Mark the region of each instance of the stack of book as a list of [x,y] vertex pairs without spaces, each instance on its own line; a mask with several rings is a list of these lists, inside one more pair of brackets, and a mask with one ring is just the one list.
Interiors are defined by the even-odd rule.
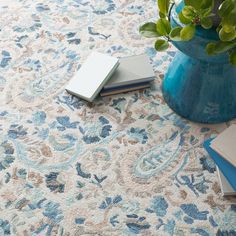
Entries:
[[221,190],[223,195],[225,196],[230,195],[236,195],[236,124],[234,124],[229,127],[220,134],[214,139],[209,139],[204,142],[204,147],[207,151],[216,164],[217,166],[217,170],[219,178]]
[[155,79],[155,75],[148,56],[144,54],[133,56],[121,58],[119,59],[102,53],[96,52],[92,52],[83,64],[79,70],[69,82],[65,88],[67,92],[71,94],[79,97],[91,103],[97,96],[100,93],[101,96],[106,96],[135,90],[140,89],[144,89],[150,87],[150,83]]
[[120,58],[119,61],[120,62],[119,66],[115,71],[111,77],[100,92],[100,96],[105,96],[117,94],[136,90],[140,89],[144,89],[150,87],[150,83],[155,79],[155,75],[152,67],[150,63],[149,58],[145,53],[140,55],[132,56]]

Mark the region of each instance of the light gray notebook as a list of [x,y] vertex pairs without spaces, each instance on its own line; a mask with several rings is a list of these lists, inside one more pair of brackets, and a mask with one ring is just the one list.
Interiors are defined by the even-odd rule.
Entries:
[[145,54],[141,54],[141,55],[132,56],[121,58],[119,59],[120,64],[119,66],[111,77],[108,81],[104,86],[104,89],[112,88],[116,88],[116,87],[145,82],[149,82],[155,79],[155,75],[152,67],[150,63],[149,57]]
[[234,166],[236,167],[236,124],[232,124],[231,126],[226,129],[214,139],[211,143],[210,147],[213,149]]
[[70,93],[74,95],[83,98],[91,103],[98,94],[115,70],[119,64],[119,60],[117,58],[104,54],[97,52],[92,52],[83,64],[79,70],[69,82],[67,86],[66,85],[66,90]]
[[219,169],[217,166],[217,171],[219,179],[221,191],[223,196],[236,196],[236,193],[231,186],[223,174]]

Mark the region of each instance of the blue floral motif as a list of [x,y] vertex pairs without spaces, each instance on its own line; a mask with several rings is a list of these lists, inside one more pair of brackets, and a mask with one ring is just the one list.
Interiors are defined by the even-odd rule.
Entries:
[[67,129],[76,129],[79,123],[80,122],[71,122],[69,117],[67,116],[56,117],[57,122],[53,122],[51,125],[52,128],[56,127],[59,131],[65,131]]
[[151,208],[156,215],[162,217],[164,217],[165,216],[167,212],[168,204],[164,198],[165,197],[160,196],[156,196],[152,201]]
[[92,180],[92,184],[93,183],[99,186],[100,187],[102,187],[102,183],[106,178],[107,180],[107,176],[104,176],[100,178],[96,175],[94,175],[94,179],[96,180]]
[[75,60],[79,59],[79,56],[77,52],[72,50],[68,50],[66,53],[66,58],[70,59],[71,60]]
[[111,224],[114,228],[118,223],[119,225],[119,221],[117,220],[118,214],[117,214],[113,216],[112,216],[109,221],[110,221]]
[[125,98],[121,98],[123,97],[117,99],[113,99],[113,102],[111,106],[118,111],[119,111],[120,114],[124,109],[126,103],[127,103]]
[[57,139],[58,138],[51,135],[50,137],[49,135],[49,139],[48,139],[50,143],[54,149],[54,150],[61,151],[65,151],[69,149],[74,146],[77,140],[77,138],[73,137],[75,136],[68,134],[64,134],[66,135],[62,135],[61,134],[60,139],[62,142],[58,142]]
[[80,44],[81,40],[79,38],[75,38],[76,34],[76,32],[70,32],[66,35],[68,39],[67,40],[69,44],[73,44],[77,45]]
[[0,235],[4,236],[11,235],[11,233],[9,221],[5,220],[4,220],[0,218]]
[[30,70],[39,71],[42,66],[40,61],[38,60],[29,59],[25,61],[24,63],[25,67],[26,65]]
[[[97,36],[99,36],[99,38],[106,39],[108,39],[111,35],[110,34],[108,35],[102,34],[104,33],[100,33],[96,31],[95,31],[93,27],[88,27],[88,31],[90,35]],[[110,51],[109,49],[108,51]]]
[[86,173],[83,171],[82,171],[81,167],[81,163],[77,163],[76,166],[77,174],[83,178],[89,179],[90,177],[91,179],[91,174],[90,173]]
[[32,115],[32,122],[37,126],[42,125],[44,122],[45,124],[46,114],[44,111],[39,111],[35,113]]
[[21,125],[16,124],[12,124],[14,125],[11,125],[8,131],[8,134],[9,138],[15,139],[20,138],[26,135],[27,133],[26,129]]
[[26,179],[27,173],[25,169],[19,169],[18,171],[17,169],[16,176],[23,179]]
[[221,230],[219,229],[216,234],[216,236],[236,236],[236,230]]
[[145,144],[147,142],[148,138],[147,131],[146,133],[145,129],[135,128],[132,127],[128,132],[128,134],[130,137],[135,139],[136,140],[140,143]]
[[83,141],[88,144],[99,142],[102,138],[105,138],[109,136],[111,131],[112,126],[110,125],[108,120],[105,117],[101,116],[100,115],[98,123],[96,123],[93,125],[87,126],[84,128],[80,126],[79,129],[80,131],[83,135]]
[[42,208],[44,209],[43,214],[44,216],[48,218],[50,223],[44,223],[42,222],[40,226],[34,231],[34,233],[39,234],[47,228],[46,236],[50,236],[52,232],[54,226],[60,223],[63,219],[64,218],[62,210],[60,209],[60,205],[57,203],[50,201],[45,200],[47,199],[43,199],[39,202],[37,207]]
[[4,50],[1,52],[2,58],[0,63],[0,67],[4,68],[8,66],[12,58],[11,59],[10,53]]
[[20,48],[23,48],[25,45],[28,38],[28,36],[27,35],[23,35],[23,36],[16,37],[15,41],[17,46]]
[[130,215],[127,215],[127,216],[129,219],[135,219],[135,222],[132,221],[132,222],[127,222],[126,225],[128,227],[129,231],[136,234],[143,233],[143,231],[148,229],[152,226],[144,220],[147,218],[143,217],[138,217],[138,215],[134,214]]
[[202,166],[203,170],[206,170],[210,173],[214,173],[216,171],[216,167],[214,161],[211,159],[207,157],[204,156],[200,158],[200,162]]
[[81,218],[76,218],[75,221],[76,224],[84,224],[85,220],[85,218],[79,217]]
[[207,211],[199,211],[196,205],[194,204],[181,204],[180,208],[190,217],[196,220],[207,220],[207,216],[209,212]]
[[199,194],[198,192],[202,193],[206,193],[207,189],[209,189],[209,186],[207,184],[211,183],[210,182],[206,180],[204,176],[202,175],[197,175],[196,177],[192,174],[191,176],[187,176],[185,175],[180,177],[181,179],[178,178],[178,176],[176,176],[176,180],[178,184],[177,183],[178,188],[180,183],[180,185],[185,185],[192,191],[193,191],[196,196],[199,196]]
[[100,15],[105,14],[109,12],[114,11],[116,6],[115,5],[113,1],[114,0],[101,0],[104,2],[100,3],[100,4],[104,5],[100,8],[99,6],[96,6],[96,8],[92,6],[93,10],[94,13]]
[[44,207],[44,211],[43,214],[55,223],[59,223],[64,217],[63,216],[61,208],[60,210],[60,205],[57,203],[50,201],[46,203]]
[[47,186],[52,192],[56,192],[63,193],[64,191],[65,184],[61,183],[57,180],[57,178],[59,174],[58,172],[51,172],[47,175],[45,175],[46,177],[46,182]]
[[81,5],[85,6],[89,4],[89,1],[87,0],[72,0],[79,5]]
[[5,177],[5,183],[8,183],[10,181],[11,177],[10,173],[8,172],[7,172],[4,177]]
[[130,5],[132,6],[128,7],[128,10],[133,13],[137,14],[142,15],[144,14],[144,10],[143,6],[138,6]]
[[37,130],[38,137],[43,140],[47,139],[49,134],[49,128],[43,128],[39,129],[38,127],[34,128]]
[[68,42],[70,44],[74,44],[76,45],[80,44],[81,40],[77,38],[73,39],[69,39]]
[[[0,111],[0,116],[5,116],[9,113],[6,111],[2,111],[1,113]],[[0,80],[1,82],[1,78],[0,76]]]
[[20,209],[25,206],[28,202],[28,200],[24,197],[22,198],[18,201],[16,202],[15,207],[16,209]]
[[7,141],[3,141],[0,146],[0,171],[5,169],[9,167],[13,163],[15,159],[14,154],[14,149],[12,145]]
[[185,216],[184,216],[183,220],[188,224],[192,224],[194,221],[191,217]]
[[42,3],[38,3],[36,6],[37,11],[41,12],[45,11],[49,11],[51,9],[48,7],[49,6]]
[[119,195],[118,195],[112,199],[111,197],[106,197],[105,201],[103,201],[99,207],[99,208],[104,210],[105,209],[113,205],[117,204],[122,201],[122,197]]
[[194,229],[191,229],[191,233],[193,234],[197,234],[201,236],[210,236],[209,233],[207,233],[204,229],[198,228]]
[[147,47],[145,50],[146,54],[150,57],[152,58],[156,56],[157,52],[153,47]]
[[57,99],[57,103],[61,103],[67,105],[70,109],[74,111],[75,109],[79,109],[85,105],[85,101],[74,96],[58,96]]
[[218,225],[215,221],[212,215],[211,217],[210,215],[209,220],[210,224],[214,227],[217,227]]
[[176,223],[174,219],[170,219],[169,221],[169,218],[164,226],[164,230],[170,234],[168,235],[174,235],[174,230]]
[[13,30],[17,32],[33,32],[42,27],[42,25],[39,18],[36,14],[33,14],[31,15],[33,23],[32,21],[31,23],[33,24],[30,26],[23,27],[15,26],[13,28]]
[[142,232],[142,231],[150,228],[150,224],[144,224],[130,223],[126,223],[126,224],[130,231],[136,234],[138,234]]

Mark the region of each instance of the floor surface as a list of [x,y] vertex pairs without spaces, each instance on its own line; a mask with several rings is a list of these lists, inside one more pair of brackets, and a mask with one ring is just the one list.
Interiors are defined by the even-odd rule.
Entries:
[[[173,235],[181,236],[198,235],[236,235],[236,198],[222,198],[215,166],[202,147],[204,140],[219,133],[230,124],[206,125],[191,123],[172,112],[164,102],[160,88],[165,71],[177,50],[171,46],[167,52],[156,53],[153,47],[154,40],[142,38],[138,33],[138,28],[143,22],[155,20],[157,16],[156,1],[124,0],[0,0],[0,191],[0,235],[50,235],[71,236],[76,235],[127,236],[138,235],[158,236]],[[64,88],[86,58],[94,50],[119,57],[145,53],[149,56],[157,77],[151,89],[103,98],[98,98],[92,105],[66,93]]]

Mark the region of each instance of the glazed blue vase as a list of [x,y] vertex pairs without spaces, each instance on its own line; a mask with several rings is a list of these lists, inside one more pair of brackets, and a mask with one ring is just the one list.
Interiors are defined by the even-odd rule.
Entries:
[[[170,65],[165,76],[162,86],[163,97],[169,106],[171,108],[179,115],[192,121],[204,123],[218,123],[228,121],[236,117],[236,68],[229,63],[228,58],[228,54],[226,53],[215,56],[208,56],[205,51],[207,43],[218,40],[218,36],[215,29],[208,30],[198,27],[195,36],[191,41],[183,42],[172,42],[179,50]],[[174,26],[181,26],[177,14],[183,6],[179,5],[175,10],[172,10],[172,15],[171,24]]]

